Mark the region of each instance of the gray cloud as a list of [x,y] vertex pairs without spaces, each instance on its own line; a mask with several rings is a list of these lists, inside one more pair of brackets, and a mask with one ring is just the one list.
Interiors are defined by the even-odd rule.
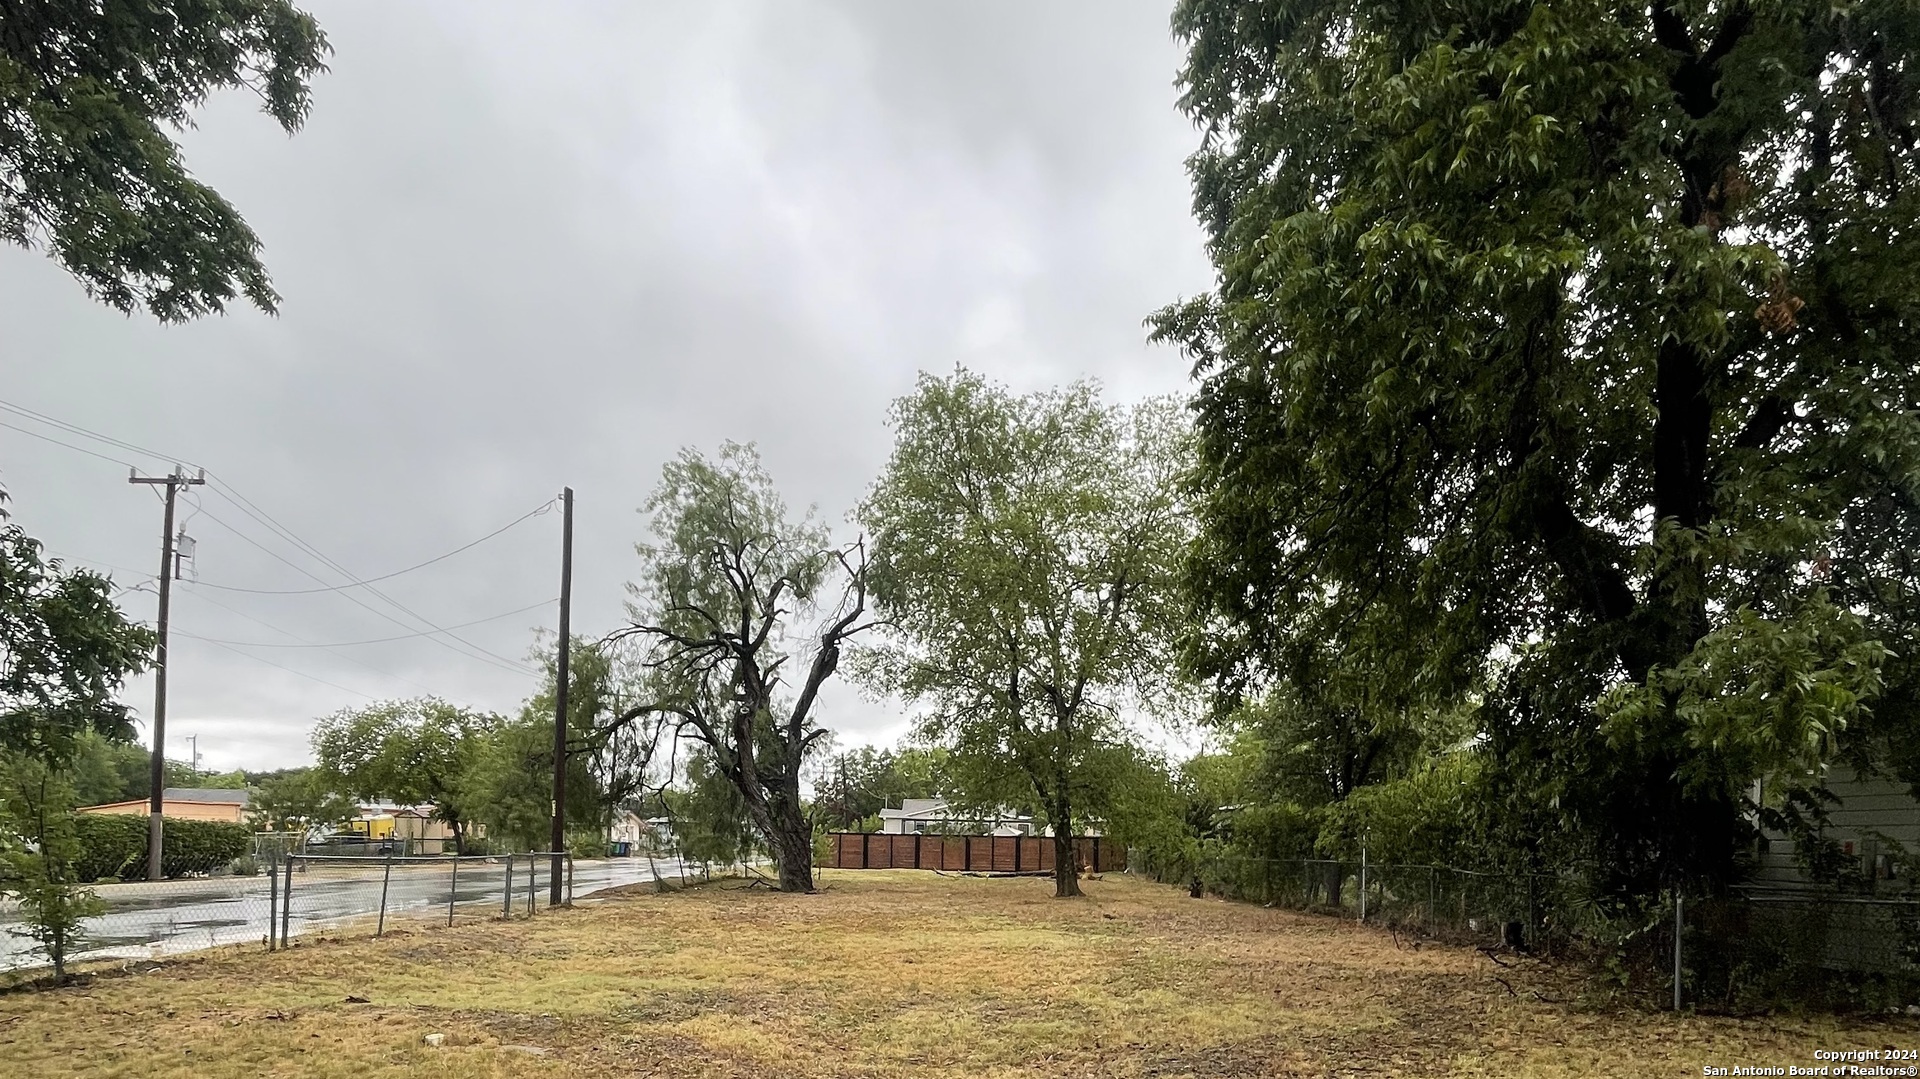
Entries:
[[[966,363],[1026,389],[1091,374],[1127,397],[1182,388],[1182,360],[1143,341],[1142,317],[1210,280],[1180,164],[1196,139],[1173,105],[1177,53],[1160,4],[902,5],[845,2],[640,7],[597,5],[314,5],[337,50],[305,131],[289,141],[239,95],[213,100],[185,140],[190,164],[239,206],[260,234],[285,307],[277,319],[246,312],[170,329],[95,306],[44,256],[0,248],[0,397],[206,465],[288,528],[359,574],[385,573],[457,546],[544,502],[567,483],[580,494],[575,624],[592,633],[615,626],[644,521],[634,513],[676,447],[755,439],[790,501],[840,522],[886,456],[885,406],[921,371]],[[169,728],[219,766],[297,763],[314,718],[365,698],[435,692],[487,708],[514,708],[532,680],[419,639],[344,649],[243,649],[258,660],[184,637],[175,641]],[[114,466],[0,428],[0,469],[18,519],[56,551],[115,566],[122,584],[153,572],[160,509]],[[547,599],[557,591],[558,516],[549,513],[469,552],[381,587],[444,626]],[[337,595],[264,597],[182,587],[174,626],[200,637],[252,641],[351,641],[405,632]],[[241,534],[326,577],[328,572],[210,494],[186,512],[204,582],[288,588],[312,583]],[[891,739],[904,728],[902,706],[836,687],[821,715],[848,742]],[[491,652],[522,658],[551,608],[459,631]],[[152,691],[142,682],[127,694],[145,716]],[[168,462],[105,450],[156,471]],[[129,609],[149,617],[152,599],[132,594]]]

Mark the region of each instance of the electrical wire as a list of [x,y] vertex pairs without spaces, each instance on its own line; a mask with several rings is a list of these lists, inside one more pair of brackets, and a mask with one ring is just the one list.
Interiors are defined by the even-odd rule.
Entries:
[[[559,601],[557,597],[519,608],[437,630],[430,630],[383,638],[321,644],[317,643],[289,643],[218,640],[194,635],[194,639],[213,643],[245,647],[272,648],[302,648],[306,647],[333,648],[387,643],[429,636],[433,633],[451,629],[465,628],[506,618],[550,605]],[[182,636],[193,636],[182,632]]]
[[[263,595],[306,595],[345,590],[391,579],[448,559],[501,534],[531,518],[549,512],[555,501],[550,500],[535,509],[481,537],[441,555],[390,573],[333,586],[303,589],[256,589],[201,582],[201,586],[227,592]],[[202,507],[197,512],[206,512]]]
[[130,468],[134,467],[130,463],[95,452],[10,423],[0,422],[0,426],[26,435],[47,442],[105,461]]
[[430,695],[435,694],[436,690],[417,681],[373,665],[358,657],[309,640],[282,627],[227,605],[209,595],[199,592],[193,582],[182,582],[188,585],[180,594],[193,596],[196,602],[205,602],[272,631],[314,647],[319,647],[336,657],[347,661],[384,677],[405,683]]
[[[305,576],[323,584],[324,579],[242,532],[211,511],[202,511],[204,515],[239,538]],[[463,656],[494,666],[526,673],[534,673],[531,669],[496,656],[491,658],[470,653],[433,638],[438,643]],[[371,605],[349,592],[339,592],[341,597],[382,619],[412,632],[415,627]],[[416,619],[431,627],[435,624],[415,614]]]
[[[370,701],[379,700],[373,696],[330,681],[237,649],[216,641],[204,640],[204,642],[232,653],[303,678],[358,696]],[[174,633],[181,636],[190,636],[175,630]]]
[[136,569],[82,556],[55,550],[51,548],[45,548],[46,554],[67,563],[77,563],[91,569],[102,569],[145,576],[150,582],[153,578],[152,569]]
[[[211,471],[208,475],[210,488],[248,515],[340,575],[352,579],[352,573],[282,525]],[[537,669],[490,651],[448,631],[371,585],[363,585],[366,591],[446,637],[509,668],[528,674],[539,674]],[[383,614],[389,620],[406,627],[396,619]],[[310,577],[324,584],[323,580],[309,573]],[[460,651],[442,641],[442,645],[456,651]]]
[[[278,522],[222,479],[209,473],[209,487],[264,527],[331,570],[352,580],[354,575]],[[367,591],[434,631],[425,635],[459,654],[523,673],[538,674],[535,668],[485,649],[450,632],[368,584],[362,583]],[[150,449],[48,415],[6,400],[0,400],[0,409],[110,446],[164,460],[169,458]],[[328,584],[325,580],[273,552],[210,513],[205,514],[244,539],[322,585]],[[91,456],[123,465],[127,463],[9,424],[10,428]],[[410,630],[411,626],[342,592],[350,600],[385,619]],[[443,635],[470,650],[466,652],[433,634]]]
[[[121,449],[162,460],[174,460],[179,463],[193,464],[111,436],[106,435],[5,400],[0,400],[0,411],[5,411],[32,420]],[[128,461],[114,462],[132,467]]]

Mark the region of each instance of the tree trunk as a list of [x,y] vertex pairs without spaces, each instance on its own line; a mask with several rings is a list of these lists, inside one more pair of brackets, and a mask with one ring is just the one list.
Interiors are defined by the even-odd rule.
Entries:
[[1058,783],[1053,815],[1054,833],[1056,898],[1076,897],[1083,894],[1078,884],[1078,870],[1071,818],[1070,803],[1066,794],[1066,782]]
[[1078,882],[1077,864],[1075,860],[1074,837],[1069,833],[1063,835],[1064,829],[1056,825],[1054,838],[1056,898],[1068,898],[1082,895]]
[[1342,892],[1346,875],[1344,866],[1336,860],[1325,867],[1324,883],[1327,905],[1338,909],[1341,905]]
[[768,834],[769,846],[775,862],[780,891],[810,893],[814,890],[812,858],[812,831],[796,802],[783,801],[770,808]]

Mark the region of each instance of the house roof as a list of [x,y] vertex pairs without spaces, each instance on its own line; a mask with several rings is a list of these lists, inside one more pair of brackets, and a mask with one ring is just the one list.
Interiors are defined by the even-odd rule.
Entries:
[[190,788],[170,788],[163,788],[163,801],[240,805],[244,807],[250,804],[250,792],[244,789]]

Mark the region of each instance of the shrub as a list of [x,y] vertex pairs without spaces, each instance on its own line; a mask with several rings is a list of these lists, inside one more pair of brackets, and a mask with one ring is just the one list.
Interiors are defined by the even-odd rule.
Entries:
[[[74,817],[78,851],[73,875],[82,881],[109,877],[132,880],[147,878],[148,819],[144,815],[86,814]],[[252,852],[252,833],[244,824],[168,819],[163,822],[163,874],[169,879],[209,872]]]
[[1343,801],[1330,806],[1315,847],[1323,857],[1357,857],[1364,836],[1373,862],[1410,865],[1472,865],[1481,860],[1469,849],[1480,796],[1480,759],[1473,754],[1459,753],[1432,760],[1402,778],[1360,788]]
[[105,912],[105,908],[90,889],[77,887],[60,877],[57,856],[14,854],[7,857],[12,871],[8,889],[19,899],[21,918],[26,928],[16,931],[34,941],[33,951],[43,954],[53,966],[55,979],[65,980],[67,959],[84,943],[84,921]]

